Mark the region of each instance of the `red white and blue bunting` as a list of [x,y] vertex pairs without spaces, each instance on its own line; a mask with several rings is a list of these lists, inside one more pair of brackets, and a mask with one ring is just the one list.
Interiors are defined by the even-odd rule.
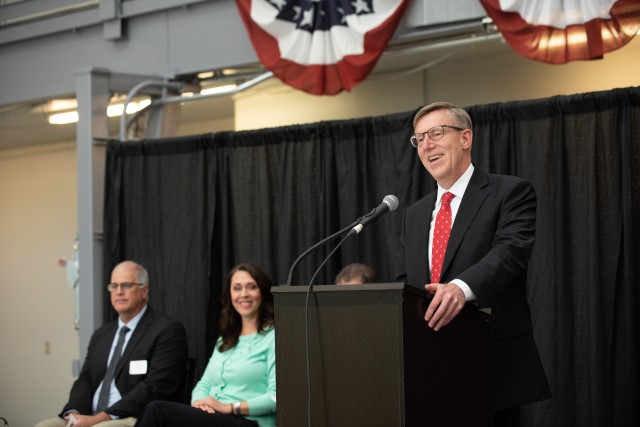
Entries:
[[640,0],[479,0],[509,45],[520,54],[531,59],[553,64],[562,64],[570,61],[600,59],[603,55],[627,44],[637,33],[640,27]]
[[237,4],[255,50],[262,64],[287,85],[314,95],[333,95],[345,90],[349,91],[364,80],[374,67],[401,19],[408,0],[236,0]]

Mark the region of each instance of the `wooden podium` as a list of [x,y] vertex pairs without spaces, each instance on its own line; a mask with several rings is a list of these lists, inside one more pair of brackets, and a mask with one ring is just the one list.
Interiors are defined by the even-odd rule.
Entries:
[[[275,307],[277,386],[277,427],[327,427],[472,426],[476,427],[491,426],[493,421],[490,378],[490,322],[491,316],[468,304],[449,325],[437,332],[431,330],[423,319],[430,298],[426,291],[400,283],[345,286],[315,285],[307,298],[308,286],[280,286],[272,288]],[[309,362],[307,366],[306,345],[308,338]]]

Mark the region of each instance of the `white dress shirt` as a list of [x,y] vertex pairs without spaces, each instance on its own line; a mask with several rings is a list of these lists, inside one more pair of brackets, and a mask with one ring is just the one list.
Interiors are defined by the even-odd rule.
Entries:
[[[453,185],[449,190],[445,189],[438,184],[437,196],[436,201],[435,208],[432,214],[430,226],[428,250],[429,266],[431,271],[432,261],[431,256],[433,240],[433,234],[435,225],[436,217],[441,205],[442,196],[446,191],[454,194],[450,204],[452,216],[451,226],[452,228],[463,197],[474,171],[474,167],[472,163],[463,174]],[[463,292],[465,296],[465,301],[475,300],[476,296],[468,285],[463,281],[459,279],[454,279],[448,283],[456,284]]]

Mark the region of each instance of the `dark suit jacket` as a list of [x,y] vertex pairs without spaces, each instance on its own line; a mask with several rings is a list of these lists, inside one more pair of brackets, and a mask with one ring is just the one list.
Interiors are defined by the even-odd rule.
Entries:
[[[533,185],[519,177],[486,174],[476,168],[463,197],[452,228],[444,259],[441,282],[446,283],[454,279],[462,279],[475,293],[479,306],[495,308],[496,318],[492,325],[492,370],[494,410],[501,410],[550,397],[547,381],[533,337],[530,311],[526,295],[527,268],[535,238],[536,197]],[[398,261],[398,279],[421,289],[430,281],[428,253],[429,227],[436,200],[437,193],[433,192],[409,207],[404,214],[402,230],[403,236]]]
[[[187,344],[185,328],[181,323],[153,310],[149,305],[147,309],[130,338],[116,369],[115,384],[123,398],[105,411],[120,417],[138,416],[146,404],[153,400],[178,400],[182,391],[187,359]],[[91,338],[86,358],[79,376],[72,386],[69,399],[60,415],[69,410],[75,409],[82,414],[92,414],[92,400],[95,392],[106,373],[107,361],[112,343],[118,327],[118,322],[114,321],[95,330]],[[147,360],[147,374],[129,375],[129,362]]]

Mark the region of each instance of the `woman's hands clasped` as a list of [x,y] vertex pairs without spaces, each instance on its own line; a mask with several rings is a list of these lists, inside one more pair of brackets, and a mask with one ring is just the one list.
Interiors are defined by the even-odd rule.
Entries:
[[227,403],[223,403],[219,401],[214,398],[209,396],[203,399],[200,399],[192,403],[192,406],[206,412],[211,413],[231,414],[233,410],[232,405]]

